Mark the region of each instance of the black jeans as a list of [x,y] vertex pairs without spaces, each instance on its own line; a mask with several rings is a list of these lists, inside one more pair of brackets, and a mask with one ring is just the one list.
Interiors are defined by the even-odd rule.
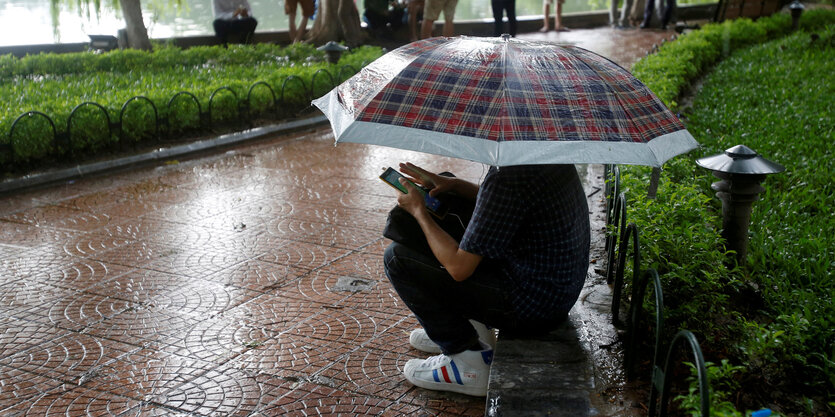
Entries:
[[230,39],[234,38],[243,43],[248,43],[252,40],[258,21],[254,18],[249,17],[245,18],[229,20],[217,19],[213,21],[213,26],[216,36],[219,37],[224,44],[230,42]]
[[[676,2],[675,0],[664,0],[664,6],[662,12],[661,22],[662,28],[666,28],[670,21],[672,16],[673,9],[675,8]],[[643,21],[642,26],[646,27],[650,24],[655,7],[655,0],[647,0],[645,4],[644,17]]]
[[539,322],[520,319],[516,314],[510,297],[512,285],[500,269],[488,259],[484,259],[471,277],[461,282],[454,281],[435,257],[395,242],[385,250],[384,263],[386,274],[400,297],[417,318],[429,337],[440,346],[445,354],[456,354],[476,345],[478,338],[477,333],[468,320],[473,319],[493,328],[497,328],[512,337],[525,337],[547,332],[557,327],[563,321]]
[[517,21],[515,11],[515,6],[516,0],[492,0],[491,3],[494,19],[494,36],[499,36],[503,34],[503,12],[506,12],[508,20],[508,32],[510,35],[515,37],[517,32]]

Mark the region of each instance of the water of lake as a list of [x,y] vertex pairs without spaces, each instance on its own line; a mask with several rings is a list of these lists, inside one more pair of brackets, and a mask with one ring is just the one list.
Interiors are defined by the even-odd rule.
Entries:
[[[79,11],[75,0],[66,2],[57,10],[52,10],[50,0],[1,0],[0,5],[0,45],[18,45],[85,42],[89,41],[88,34],[116,35],[117,30],[123,27],[121,12],[112,11],[108,6],[110,1],[102,1],[104,5],[100,15],[88,10]],[[163,38],[177,36],[200,35],[213,33],[211,25],[212,17],[211,0],[183,0],[183,6],[164,6],[164,10],[152,10],[153,4],[169,4],[168,0],[142,1],[146,13],[145,21],[152,38]],[[288,26],[287,17],[283,12],[285,0],[249,0],[255,17],[259,22],[257,31],[267,31],[286,30]],[[490,0],[459,0],[455,16],[456,20],[492,18]],[[542,15],[542,0],[517,0],[517,16]],[[564,9],[564,14],[592,10],[589,0],[567,0]],[[606,0],[599,0],[597,8],[606,8]],[[356,0],[358,5],[362,5],[362,0]]]

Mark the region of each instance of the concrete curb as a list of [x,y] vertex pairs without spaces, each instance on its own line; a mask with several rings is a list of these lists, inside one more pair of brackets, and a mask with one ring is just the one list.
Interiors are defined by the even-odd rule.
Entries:
[[32,174],[0,182],[0,194],[16,191],[23,189],[95,174],[107,171],[181,156],[258,139],[271,135],[294,132],[321,125],[327,122],[327,118],[321,114],[313,117],[260,127],[248,130],[220,136],[216,138],[166,148],[162,148],[146,153],[56,170]]

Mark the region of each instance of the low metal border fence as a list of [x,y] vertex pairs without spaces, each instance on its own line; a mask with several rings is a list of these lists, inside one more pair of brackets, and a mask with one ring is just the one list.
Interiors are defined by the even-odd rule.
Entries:
[[[651,268],[642,272],[641,265],[639,234],[638,227],[633,223],[627,223],[626,198],[620,187],[620,169],[615,165],[607,165],[604,170],[607,232],[606,243],[607,256],[609,260],[606,271],[607,283],[613,286],[612,321],[615,327],[626,330],[626,342],[624,364],[628,379],[633,380],[636,376],[635,366],[639,355],[638,340],[646,338],[639,334],[642,328],[641,324],[644,319],[643,305],[650,282],[654,293],[655,315],[653,356],[651,364],[651,382],[649,416],[654,417],[657,409],[661,417],[667,415],[671,384],[670,372],[672,367],[682,362],[674,363],[676,350],[681,345],[686,343],[693,355],[693,360],[698,376],[701,412],[701,416],[710,417],[710,395],[705,362],[696,337],[688,330],[681,330],[671,339],[663,365],[660,362],[664,346],[663,341],[664,311],[663,292],[660,279],[656,270]],[[632,290],[626,324],[620,319],[620,313],[625,275],[625,269],[630,243],[632,248]]]
[[[196,94],[188,91],[177,92],[167,101],[166,116],[161,116],[154,102],[146,96],[138,95],[126,100],[115,119],[105,106],[95,101],[85,101],[74,107],[68,116],[66,129],[60,132],[52,116],[37,110],[30,110],[22,113],[13,121],[6,136],[6,142],[0,141],[0,159],[4,168],[0,171],[24,170],[43,162],[49,158],[73,162],[79,162],[97,152],[77,145],[81,143],[96,143],[95,149],[120,150],[146,142],[160,143],[175,134],[171,128],[174,114],[171,109],[177,101],[188,96],[196,105],[198,127],[181,131],[207,131],[217,127],[216,110],[216,97],[231,93],[234,103],[232,111],[234,120],[224,120],[225,123],[253,127],[257,118],[262,118],[279,120],[298,116],[312,109],[310,102],[318,92],[325,93],[360,70],[350,65],[341,65],[334,74],[327,69],[319,69],[311,75],[309,87],[301,77],[293,75],[284,77],[278,95],[273,86],[265,81],[256,81],[246,91],[246,96],[242,99],[230,86],[222,86],[211,92],[205,112]],[[43,118],[50,126],[52,139],[43,144],[44,152],[38,155],[22,158],[19,151],[23,149],[19,135],[14,135],[21,125],[36,117]],[[92,106],[103,113],[101,131],[106,132],[106,138],[74,137],[73,126],[80,110]],[[150,132],[135,140],[129,140],[125,127],[128,110],[142,104],[149,105],[153,112],[153,121],[141,132]],[[257,88],[268,88],[270,101],[264,111],[252,112],[253,91]],[[285,99],[288,89],[294,89],[303,95],[306,105],[291,108]]]

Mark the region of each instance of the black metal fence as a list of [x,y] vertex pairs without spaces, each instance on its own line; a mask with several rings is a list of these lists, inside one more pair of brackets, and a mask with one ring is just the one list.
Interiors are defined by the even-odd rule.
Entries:
[[[689,347],[693,357],[693,364],[696,368],[699,386],[701,416],[706,417],[710,415],[709,387],[704,359],[696,337],[689,330],[682,330],[675,335],[669,343],[663,365],[661,361],[665,346],[663,340],[664,318],[663,292],[660,279],[655,269],[641,270],[639,231],[635,223],[627,223],[626,195],[620,191],[620,171],[617,165],[606,165],[605,176],[606,181],[605,188],[607,224],[606,248],[609,261],[607,265],[607,282],[613,286],[612,313],[613,325],[626,331],[625,364],[628,379],[634,379],[636,375],[636,363],[640,352],[637,341],[648,339],[642,333],[645,328],[642,324],[645,320],[644,306],[647,290],[651,288],[654,295],[653,302],[655,310],[653,327],[654,331],[653,356],[651,362],[651,389],[649,409],[649,416],[654,417],[657,411],[660,416],[666,416],[671,386],[671,372],[674,366],[680,366],[681,362],[674,363],[681,346]],[[631,243],[632,259],[632,289],[626,322],[621,319],[621,306],[626,266]]]
[[[24,112],[14,120],[6,136],[6,142],[0,141],[0,161],[4,171],[32,169],[45,161],[78,162],[93,155],[100,150],[125,150],[145,142],[156,143],[172,139],[187,132],[193,134],[231,125],[237,127],[252,127],[257,120],[278,120],[297,117],[312,109],[310,103],[313,98],[322,95],[359,71],[351,65],[342,65],[334,75],[326,69],[321,69],[312,74],[307,84],[301,77],[292,75],[285,78],[277,92],[270,84],[264,81],[257,81],[248,88],[245,97],[240,97],[231,87],[223,86],[212,91],[208,100],[208,105],[205,110],[196,95],[187,91],[176,92],[168,101],[163,116],[150,98],[141,95],[132,97],[125,102],[115,118],[103,105],[93,101],[86,101],[77,105],[68,115],[65,130],[59,130],[53,118],[41,111],[33,110]],[[85,137],[74,128],[79,114],[88,109],[101,114],[98,131],[104,132],[103,138]],[[32,139],[18,133],[26,123],[33,123],[37,118],[48,124],[46,142],[38,144],[40,151],[31,156]],[[140,108],[152,115],[150,122],[131,131],[126,126],[142,125],[141,121],[131,120],[130,112]],[[261,110],[256,111],[253,105],[253,91],[264,90],[268,99]],[[173,110],[176,105],[190,106],[193,112],[177,112]],[[217,101],[231,100],[233,105],[224,107],[220,113]],[[294,100],[287,100],[288,91],[293,93]],[[175,122],[186,127],[175,129]]]

